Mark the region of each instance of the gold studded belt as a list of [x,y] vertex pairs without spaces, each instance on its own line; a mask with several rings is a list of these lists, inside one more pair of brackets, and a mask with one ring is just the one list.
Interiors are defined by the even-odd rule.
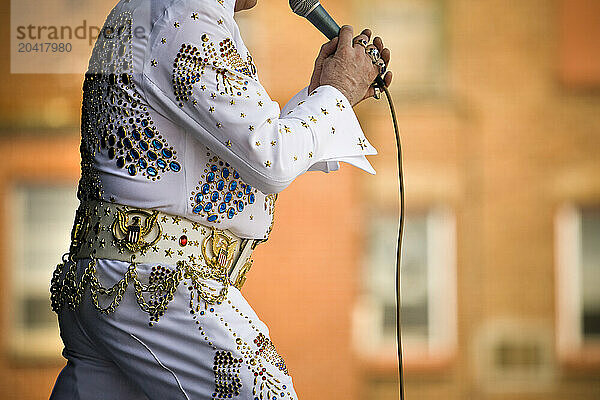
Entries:
[[246,280],[246,275],[252,265],[251,253],[260,241],[251,239],[241,239],[227,230],[220,230],[213,227],[208,227],[181,217],[154,210],[136,208],[98,201],[82,202],[77,211],[71,237],[70,259],[108,259],[139,263],[171,265],[178,265],[183,262],[187,265],[211,268],[216,276],[223,275],[228,276],[230,284],[240,289]]

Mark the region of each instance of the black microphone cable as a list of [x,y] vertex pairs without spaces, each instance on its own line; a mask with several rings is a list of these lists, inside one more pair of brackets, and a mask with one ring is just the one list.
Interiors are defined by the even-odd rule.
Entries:
[[[404,371],[401,332],[401,264],[402,242],[404,230],[405,214],[404,183],[403,165],[402,146],[396,113],[391,94],[386,86],[383,77],[382,73],[375,79],[374,86],[384,91],[389,105],[395,133],[397,149],[398,180],[399,184],[400,210],[400,215],[398,227],[396,267],[395,275],[396,299],[396,315],[397,319],[396,328],[399,381],[399,396],[400,400],[404,400]],[[294,13],[306,18],[330,40],[339,35],[340,27],[321,5],[318,0],[289,0],[290,7]]]
[[397,159],[398,177],[400,204],[400,215],[398,227],[396,270],[395,284],[396,286],[396,298],[397,320],[396,329],[399,372],[399,388],[400,400],[404,400],[404,389],[403,352],[401,334],[401,275],[402,243],[404,231],[405,217],[404,175],[403,170],[403,159],[401,139],[393,100],[388,88],[384,86],[383,89],[386,95],[390,109],[391,114],[394,127],[397,149]]
[[405,215],[404,176],[403,169],[403,160],[402,145],[396,112],[391,94],[383,79],[383,75],[379,75],[375,81],[374,86],[384,91],[389,106],[395,134],[397,153],[398,183],[399,187],[400,209],[400,214],[398,228],[395,277],[397,322],[396,325],[397,347],[399,378],[399,396],[400,400],[404,400],[404,369],[401,333],[401,266],[402,244],[404,231]]

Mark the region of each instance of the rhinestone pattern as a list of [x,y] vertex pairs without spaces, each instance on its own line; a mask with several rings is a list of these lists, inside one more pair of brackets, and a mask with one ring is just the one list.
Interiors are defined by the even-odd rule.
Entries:
[[183,43],[174,61],[173,78],[173,88],[176,100],[181,108],[192,96],[192,88],[195,83],[199,82],[207,70],[214,72],[216,77],[217,89],[221,95],[246,96],[249,82],[244,76],[252,79],[256,78],[257,70],[250,55],[244,61],[231,40],[227,38],[220,42],[218,51],[216,46],[209,38],[209,34],[203,34],[201,38],[202,42],[202,50],[190,44]]
[[200,181],[191,195],[190,199],[193,213],[205,217],[208,222],[216,223],[226,218],[231,219],[245,210],[247,206],[256,203],[256,198],[257,190],[242,181],[239,173],[228,164],[217,157],[207,153],[209,160]]
[[221,351],[216,351],[214,358],[214,365],[213,369],[215,374],[215,390],[212,396],[215,399],[228,399],[239,395],[242,384],[239,376],[240,366],[244,359],[234,357],[231,352]]
[[264,358],[265,360],[270,362],[287,375],[288,375],[288,371],[284,361],[282,357],[278,353],[274,345],[271,340],[262,333],[259,333],[254,342],[258,348],[256,355]]
[[132,16],[128,11],[118,14],[111,14],[105,25],[105,29],[110,26],[115,27],[114,36],[109,38],[102,34],[95,46],[83,87],[82,128],[82,182],[80,186],[80,198],[86,200],[100,199],[102,194],[99,181],[93,170],[94,159],[99,156],[108,158],[120,169],[125,169],[130,176],[143,176],[151,180],[157,180],[166,172],[179,173],[183,167],[177,160],[177,152],[161,134],[155,125],[146,105],[136,90],[133,82],[132,27]]

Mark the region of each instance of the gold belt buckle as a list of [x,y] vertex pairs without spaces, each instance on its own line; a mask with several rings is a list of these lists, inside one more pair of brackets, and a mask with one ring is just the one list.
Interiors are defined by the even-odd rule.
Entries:
[[[201,249],[205,261],[210,266],[226,275],[233,260],[237,244],[237,241],[231,238],[223,232],[212,227],[212,233],[204,239]],[[209,255],[209,247],[213,256]]]
[[161,239],[162,228],[158,220],[158,211],[149,211],[137,209],[129,210],[119,208],[115,219],[112,226],[112,232],[117,245],[124,250],[126,249],[133,253],[139,252],[144,253]]

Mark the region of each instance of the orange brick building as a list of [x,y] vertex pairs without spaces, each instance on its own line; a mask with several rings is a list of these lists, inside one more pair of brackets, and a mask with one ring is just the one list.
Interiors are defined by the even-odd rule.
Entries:
[[[600,399],[600,334],[597,323],[600,312],[599,256],[600,162],[600,75],[599,6],[595,0],[470,1],[466,0],[384,0],[372,2],[330,0],[323,3],[339,21],[379,31],[393,51],[394,94],[403,133],[406,178],[407,224],[403,278],[406,395],[410,399]],[[313,173],[302,176],[279,196],[271,241],[258,249],[244,294],[270,329],[272,338],[286,361],[301,399],[385,400],[398,398],[393,329],[393,238],[398,209],[394,139],[384,101],[367,103],[357,108],[364,130],[381,154],[370,158],[379,174],[375,178],[346,167],[332,175]],[[71,226],[60,228],[59,222],[69,218],[67,198],[79,175],[78,130],[83,74],[11,74],[9,39],[0,42],[4,57],[0,62],[0,227],[0,397],[8,399],[45,399],[63,362],[51,312],[45,306],[49,276],[57,259],[43,261]],[[258,8],[240,15],[240,25],[259,70],[260,79],[273,98],[282,103],[307,83],[322,36],[304,21],[290,13],[286,2],[259,2]],[[10,1],[0,1],[0,31],[6,39],[12,36]],[[42,211],[63,207],[54,219]],[[88,16],[89,23],[102,24],[97,14]],[[100,2],[107,12],[113,5],[111,0]],[[86,0],[76,10],[86,15]]]

